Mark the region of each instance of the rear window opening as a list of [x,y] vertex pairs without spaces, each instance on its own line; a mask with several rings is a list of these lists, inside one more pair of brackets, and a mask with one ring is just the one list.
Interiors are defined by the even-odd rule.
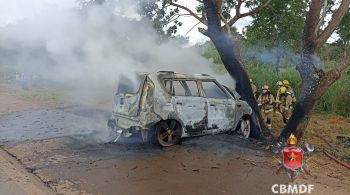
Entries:
[[121,76],[121,78],[119,80],[117,92],[119,94],[134,94],[138,92],[141,86],[142,82],[142,80],[140,76],[134,76],[136,77],[132,79],[124,76]]

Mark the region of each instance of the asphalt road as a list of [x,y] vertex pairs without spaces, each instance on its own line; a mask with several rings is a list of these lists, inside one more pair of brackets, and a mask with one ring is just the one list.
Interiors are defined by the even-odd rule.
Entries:
[[[4,116],[0,120],[0,139],[1,147],[9,153],[31,174],[39,178],[43,184],[50,187],[53,192],[60,194],[271,194],[271,185],[276,184],[286,184],[290,181],[285,174],[278,175],[274,174],[278,163],[272,159],[273,154],[259,146],[254,141],[244,139],[236,135],[221,134],[185,139],[180,145],[164,149],[148,144],[142,143],[140,137],[121,140],[120,144],[108,144],[104,143],[110,138],[110,132],[106,131],[107,112],[90,108],[76,106],[57,109],[33,109]],[[330,189],[318,187],[315,194],[346,194],[346,189],[337,186],[339,181],[327,181],[327,185],[335,185]],[[301,182],[322,182],[317,178],[313,177],[299,180]]]

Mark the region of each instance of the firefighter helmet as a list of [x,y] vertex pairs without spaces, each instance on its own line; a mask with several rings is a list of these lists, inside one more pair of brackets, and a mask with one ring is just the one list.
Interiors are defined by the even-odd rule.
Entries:
[[293,146],[297,145],[297,139],[294,135],[293,133],[292,133],[287,140],[287,144],[291,146]]
[[281,95],[282,94],[285,94],[287,90],[287,88],[283,86],[282,86],[279,91]]
[[279,81],[275,84],[278,86],[282,86],[283,85],[282,81]]
[[283,80],[283,85],[289,85],[289,81],[287,80]]
[[269,86],[268,85],[264,85],[262,88],[262,90],[269,90]]

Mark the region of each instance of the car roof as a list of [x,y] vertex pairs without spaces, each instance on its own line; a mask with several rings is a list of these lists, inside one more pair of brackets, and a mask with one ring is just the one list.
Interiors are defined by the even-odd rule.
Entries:
[[171,71],[157,71],[159,72],[145,73],[139,73],[141,74],[145,74],[155,76],[159,76],[161,78],[167,78],[184,79],[195,79],[210,80],[214,80],[216,79],[207,74],[194,74],[182,73]]

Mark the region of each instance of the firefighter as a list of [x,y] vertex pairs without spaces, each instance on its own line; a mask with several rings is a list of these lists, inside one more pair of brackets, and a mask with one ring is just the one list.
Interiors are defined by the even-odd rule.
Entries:
[[257,92],[257,88],[252,79],[250,77],[249,81],[250,79],[250,83],[255,99],[256,99]]
[[273,110],[274,101],[274,97],[271,93],[269,89],[269,86],[265,85],[262,88],[261,94],[259,95],[258,100],[258,105],[260,108],[261,113],[264,120],[267,125],[268,128],[271,129],[272,120]]
[[296,99],[293,88],[291,87],[288,80],[283,80],[283,86],[287,89],[287,93],[288,91],[289,93],[292,97],[293,103],[296,102]]
[[276,97],[275,95],[276,99],[274,108],[275,112],[275,113],[279,113],[279,99],[278,99],[279,97],[280,89],[283,85],[282,81],[278,81],[276,84]]
[[279,95],[279,91],[280,89],[283,85],[282,81],[278,81],[276,84],[276,97],[280,96]]
[[291,93],[288,91],[286,87],[282,86],[280,89],[278,100],[279,107],[278,107],[283,119],[283,121],[286,125],[292,113],[293,98]]

